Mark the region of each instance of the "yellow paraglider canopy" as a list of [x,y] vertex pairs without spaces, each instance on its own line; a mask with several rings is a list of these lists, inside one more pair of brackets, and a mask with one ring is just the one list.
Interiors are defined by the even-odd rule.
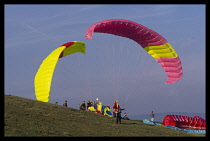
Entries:
[[53,75],[58,59],[71,54],[78,52],[85,54],[86,52],[86,47],[85,43],[78,41],[73,41],[65,44],[64,44],[56,49],[44,59],[37,72],[35,76],[34,83],[35,92],[36,98],[37,100],[45,102],[49,102],[50,96],[50,89]]

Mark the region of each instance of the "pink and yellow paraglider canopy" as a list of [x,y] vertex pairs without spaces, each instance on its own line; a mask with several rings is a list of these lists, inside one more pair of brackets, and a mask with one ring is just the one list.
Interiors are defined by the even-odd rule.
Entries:
[[106,33],[124,37],[128,38],[135,41],[136,42],[144,48],[144,50],[148,52],[163,68],[168,76],[166,83],[173,83],[181,79],[183,74],[182,71],[182,65],[177,53],[176,52],[167,40],[160,35],[156,32],[142,25],[128,20],[120,19],[108,19],[110,20],[105,20],[92,25],[88,28],[85,35],[86,39],[92,39],[92,36],[94,32],[102,33]]

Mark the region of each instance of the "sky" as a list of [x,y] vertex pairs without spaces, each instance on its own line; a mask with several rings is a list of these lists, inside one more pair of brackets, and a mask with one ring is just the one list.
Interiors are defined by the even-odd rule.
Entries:
[[[86,54],[76,53],[65,57],[59,60],[55,70],[51,87],[51,92],[50,103],[58,102],[61,106],[66,99],[69,107],[79,108],[79,104],[83,101],[94,100],[97,98],[105,105],[109,104],[112,107],[114,101],[118,100],[121,107],[126,109],[125,112],[129,115],[135,115],[149,113],[153,111],[157,113],[178,112],[182,112],[205,113],[206,108],[205,59],[205,45],[206,41],[205,34],[205,16],[205,5],[200,4],[198,5],[165,5],[156,4],[144,5],[140,4],[136,5],[127,4],[119,5],[115,4],[104,5],[90,4],[78,5],[74,4],[56,5],[20,5],[22,4],[15,5],[9,4],[4,6],[4,63],[5,75],[4,73],[5,87],[5,94],[9,94],[36,100],[34,89],[34,78],[37,71],[43,60],[56,48],[65,43],[72,41],[80,41],[86,43]],[[86,40],[84,35],[89,26],[103,20],[109,19],[124,19],[133,21],[143,25],[157,32],[165,38],[171,44],[178,54],[181,60],[183,69],[183,78],[175,83],[165,84],[167,77],[166,73],[156,61],[135,42],[129,39],[113,35],[98,33],[93,33],[93,39]]]

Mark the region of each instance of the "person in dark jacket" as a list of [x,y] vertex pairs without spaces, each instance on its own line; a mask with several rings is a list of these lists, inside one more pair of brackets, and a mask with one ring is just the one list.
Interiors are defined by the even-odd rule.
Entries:
[[92,102],[91,104],[90,100],[88,100],[87,105],[87,109],[92,106]]
[[80,105],[80,110],[86,110],[86,105],[84,100]]
[[125,111],[123,118],[122,116],[122,119],[129,120],[130,120],[127,115]]
[[67,102],[66,100],[63,104],[63,106],[67,107]]

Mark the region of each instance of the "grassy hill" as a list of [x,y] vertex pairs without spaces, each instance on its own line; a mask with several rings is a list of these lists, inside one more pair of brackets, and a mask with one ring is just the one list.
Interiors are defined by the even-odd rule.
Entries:
[[7,136],[70,136],[102,136],[100,137],[107,136],[144,136],[199,136],[204,137],[204,135],[196,135],[172,129],[164,127],[145,124],[140,120],[122,120],[122,124],[115,124],[115,118],[106,117],[102,115],[97,114],[72,108],[42,102],[25,98],[14,96],[5,95],[4,104],[5,111],[4,112],[4,135]]

